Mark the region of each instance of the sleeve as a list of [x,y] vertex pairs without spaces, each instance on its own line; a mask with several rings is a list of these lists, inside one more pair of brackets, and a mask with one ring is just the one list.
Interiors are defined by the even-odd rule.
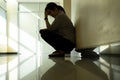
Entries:
[[59,15],[60,16],[57,16],[52,24],[48,29],[52,31],[54,31],[60,28],[61,26],[64,22],[64,17]]

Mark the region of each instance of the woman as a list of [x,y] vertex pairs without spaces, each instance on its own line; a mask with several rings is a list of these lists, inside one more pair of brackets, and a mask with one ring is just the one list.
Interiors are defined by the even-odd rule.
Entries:
[[[50,53],[49,57],[62,57],[66,54],[64,53],[69,53],[70,55],[71,50],[74,48],[75,44],[75,30],[73,25],[71,21],[65,13],[65,10],[60,6],[59,6],[56,4],[52,2],[48,3],[45,9],[45,20],[47,28],[48,29],[40,30],[41,36],[45,41],[53,47],[56,51],[54,51],[51,55]],[[52,18],[56,18],[55,19],[52,24],[50,24],[48,19],[48,15],[54,17]]]

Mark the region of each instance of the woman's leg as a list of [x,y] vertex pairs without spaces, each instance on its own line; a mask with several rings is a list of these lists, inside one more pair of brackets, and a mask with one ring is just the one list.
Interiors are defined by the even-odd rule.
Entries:
[[40,30],[41,37],[50,45],[56,50],[55,44],[53,40],[54,40],[55,35],[50,31],[46,29],[41,29],[43,30]]
[[99,59],[99,55],[95,52],[93,50],[97,47],[93,47],[93,48],[80,49],[79,49],[75,51],[80,52],[81,52],[81,56],[84,58],[92,58]]
[[68,53],[69,52],[74,48],[74,44],[68,40],[57,34],[53,32],[46,29],[47,30],[40,30],[41,36],[45,41],[49,44],[56,50],[63,50],[63,51]]
[[78,49],[75,51],[84,53],[87,52],[92,51],[97,47],[93,47],[91,48],[90,48]]

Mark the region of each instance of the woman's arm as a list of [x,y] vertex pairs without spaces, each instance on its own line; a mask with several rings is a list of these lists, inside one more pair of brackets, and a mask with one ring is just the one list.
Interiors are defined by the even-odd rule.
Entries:
[[49,12],[45,11],[45,16],[44,21],[45,19],[46,27],[49,28],[50,26],[50,24],[48,20],[48,13]]

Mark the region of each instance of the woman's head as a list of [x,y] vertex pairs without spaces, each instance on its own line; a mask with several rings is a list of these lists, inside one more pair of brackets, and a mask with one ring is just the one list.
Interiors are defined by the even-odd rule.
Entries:
[[62,12],[66,13],[65,12],[64,8],[59,5],[57,6],[58,10],[64,11]]
[[57,4],[53,2],[49,2],[51,3],[48,3],[45,9],[46,10],[50,9],[48,10],[55,10],[53,9],[57,8]]
[[48,3],[45,9],[45,11],[47,11],[49,15],[53,16],[54,17],[58,14],[59,10],[63,11],[65,14],[65,10],[60,6],[53,2],[49,2],[51,3]]

